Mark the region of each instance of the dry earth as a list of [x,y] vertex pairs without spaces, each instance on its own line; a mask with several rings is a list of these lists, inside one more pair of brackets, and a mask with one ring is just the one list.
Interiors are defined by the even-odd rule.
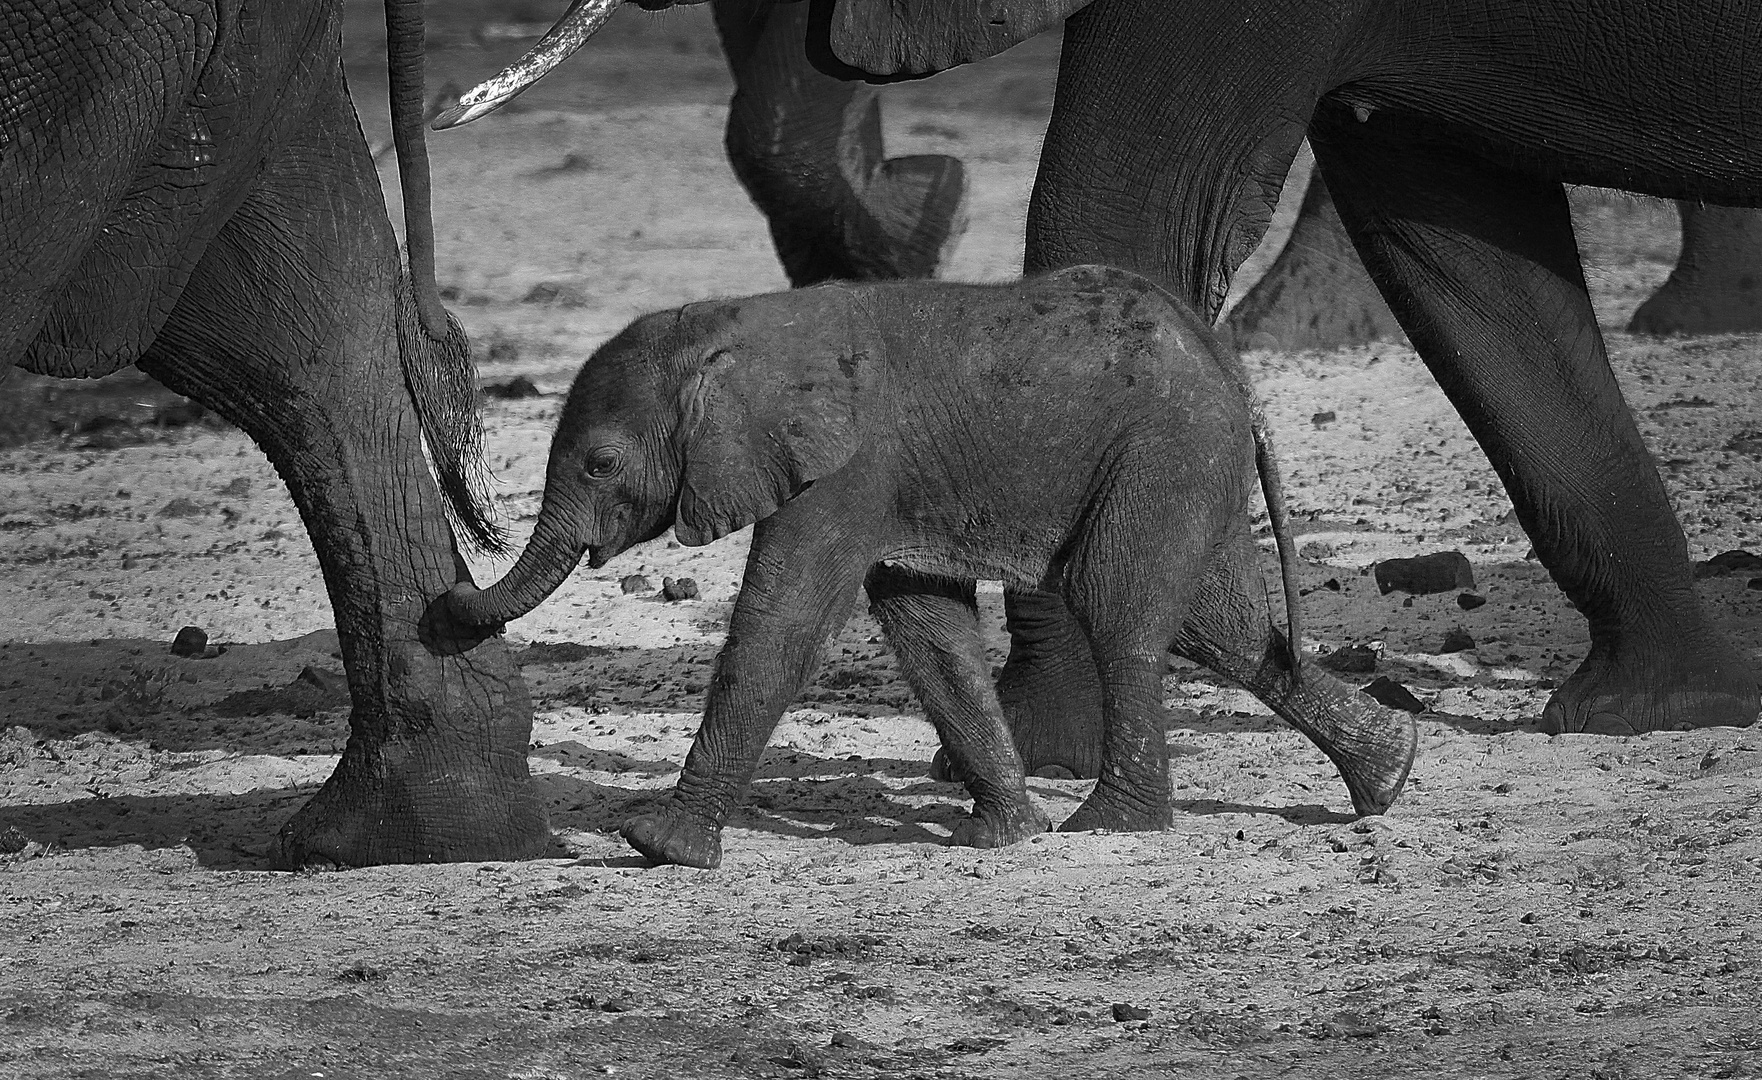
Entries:
[[[0,1005],[0,1076],[306,1077],[851,1076],[1762,1077],[1756,908],[1762,885],[1762,736],[1734,728],[1623,739],[1539,734],[1539,707],[1585,648],[1583,625],[1533,560],[1489,467],[1410,351],[1382,348],[1248,357],[1272,412],[1303,533],[1311,651],[1382,642],[1380,669],[1427,705],[1412,784],[1390,817],[1352,822],[1343,787],[1321,756],[1242,693],[1185,668],[1166,679],[1177,824],[1157,835],[1057,835],[984,854],[940,845],[964,807],[962,790],[925,778],[933,741],[868,618],[855,610],[814,686],[783,722],[715,873],[645,868],[610,832],[627,812],[669,786],[687,747],[742,563],[744,534],[695,551],[662,540],[574,578],[534,615],[509,626],[538,708],[531,761],[558,830],[554,857],[521,864],[391,867],[311,876],[265,871],[266,841],[332,768],[347,725],[318,567],[283,489],[243,435],[196,420],[138,378],[80,388],[14,376],[3,425],[28,442],[0,452],[0,847]],[[764,230],[720,157],[724,73],[702,8],[663,17],[621,14],[608,41],[498,117],[434,140],[443,274],[480,350],[486,383],[527,375],[544,395],[488,404],[489,439],[507,516],[529,526],[560,391],[586,352],[641,310],[783,284]],[[1661,462],[1696,558],[1760,544],[1757,339],[1643,342],[1612,333],[1617,373]],[[1014,267],[1057,43],[1037,40],[990,64],[887,94],[894,152],[958,152],[973,170],[973,224],[951,276],[1004,279]],[[1599,315],[1612,328],[1662,279],[1675,255],[1674,219],[1664,207],[1583,191],[1576,202]],[[502,23],[438,20],[432,78],[468,84],[516,54],[545,7]],[[1486,604],[1466,611],[1455,594],[1380,597],[1365,571],[1377,558],[1463,550]],[[1741,573],[1703,581],[1703,595],[1752,659],[1762,647],[1762,584]],[[350,20],[352,74],[371,138],[384,137],[377,8]],[[619,589],[627,573],[696,578],[702,598],[678,603]],[[166,646],[185,623],[229,647],[213,660],[176,659]],[[1056,820],[1076,806],[1084,784],[1035,780],[1032,791]],[[1445,633],[1459,626],[1476,646],[1440,654]]]

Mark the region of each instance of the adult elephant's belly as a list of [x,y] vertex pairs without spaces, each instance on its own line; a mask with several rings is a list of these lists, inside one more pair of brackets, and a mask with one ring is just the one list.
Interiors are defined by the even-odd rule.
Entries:
[[1762,66],[1753,59],[1762,48],[1761,29],[1732,25],[1732,20],[1705,3],[1527,5],[1519,15],[1506,3],[1450,6],[1438,19],[1413,20],[1379,62],[1329,96],[1361,111],[1387,108],[1412,115],[1431,137],[1480,148],[1485,155],[1533,175],[1675,198],[1695,198],[1732,205],[1762,205],[1762,109]]

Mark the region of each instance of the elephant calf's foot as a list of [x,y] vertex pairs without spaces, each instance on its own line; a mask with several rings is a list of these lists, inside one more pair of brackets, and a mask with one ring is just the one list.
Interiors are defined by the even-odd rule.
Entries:
[[1747,726],[1757,721],[1759,702],[1757,683],[1746,665],[1721,641],[1710,633],[1662,655],[1655,649],[1639,655],[1619,655],[1613,649],[1594,649],[1581,666],[1551,697],[1541,717],[1542,730],[1551,734],[1571,732],[1612,735],[1631,735],[1662,730],[1678,730],[1716,726]]
[[949,840],[949,845],[979,848],[996,848],[1008,846],[1049,831],[1051,827],[1049,818],[1025,798],[1020,805],[1003,810],[981,810],[976,807],[973,813],[956,825]]
[[1078,832],[1102,829],[1113,831],[1155,831],[1168,828],[1172,821],[1172,811],[1165,801],[1155,801],[1138,797],[1105,781],[1098,784],[1082,805],[1058,827],[1060,832]]
[[672,802],[654,811],[628,819],[620,828],[620,835],[636,850],[653,863],[682,865],[703,869],[719,868],[722,857],[720,828],[691,815]]

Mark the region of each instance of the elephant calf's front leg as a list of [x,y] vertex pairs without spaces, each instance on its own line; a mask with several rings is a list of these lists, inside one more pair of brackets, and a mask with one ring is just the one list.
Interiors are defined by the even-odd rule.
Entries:
[[703,720],[672,796],[657,810],[628,819],[619,831],[625,840],[652,861],[712,869],[722,862],[720,832],[751,780],[767,742],[783,712],[815,671],[823,643],[845,618],[867,559],[860,545],[843,534],[835,515],[806,504],[813,496],[805,497],[757,525],[743,583],[711,684]]

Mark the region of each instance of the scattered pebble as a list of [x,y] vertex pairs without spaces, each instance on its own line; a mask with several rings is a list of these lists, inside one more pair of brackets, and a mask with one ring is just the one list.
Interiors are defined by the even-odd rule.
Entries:
[[686,577],[677,579],[669,578],[663,578],[662,596],[666,601],[679,601],[698,598],[699,594],[698,583],[692,578]]
[[1373,572],[1381,594],[1397,591],[1420,595],[1474,588],[1475,583],[1472,568],[1466,556],[1460,551],[1446,551],[1413,558],[1384,560],[1374,565]]
[[1406,687],[1384,676],[1379,678],[1360,690],[1385,706],[1415,713],[1425,712],[1425,705],[1416,698]]
[[1484,597],[1470,592],[1465,592],[1458,595],[1457,604],[1464,611],[1474,610],[1485,605],[1487,601]]
[[186,625],[178,631],[170,647],[171,653],[176,656],[194,659],[208,659],[220,655],[221,649],[209,647],[207,633],[198,626]]
[[542,393],[528,376],[519,375],[504,382],[485,384],[482,389],[483,394],[488,397],[505,400],[515,400],[539,397]]
[[1151,1014],[1150,1010],[1125,1003],[1115,1003],[1112,1007],[1112,1016],[1115,1021],[1122,1023],[1148,1020]]
[[1477,646],[1474,638],[1461,627],[1456,627],[1447,632],[1440,647],[1437,651],[1439,655],[1455,653],[1473,649]]
[[647,577],[639,574],[632,574],[621,578],[619,583],[622,594],[646,593],[653,591],[653,585]]
[[1376,651],[1368,645],[1355,645],[1335,650],[1321,657],[1320,662],[1324,667],[1338,672],[1357,674],[1371,673],[1376,670],[1378,658]]

